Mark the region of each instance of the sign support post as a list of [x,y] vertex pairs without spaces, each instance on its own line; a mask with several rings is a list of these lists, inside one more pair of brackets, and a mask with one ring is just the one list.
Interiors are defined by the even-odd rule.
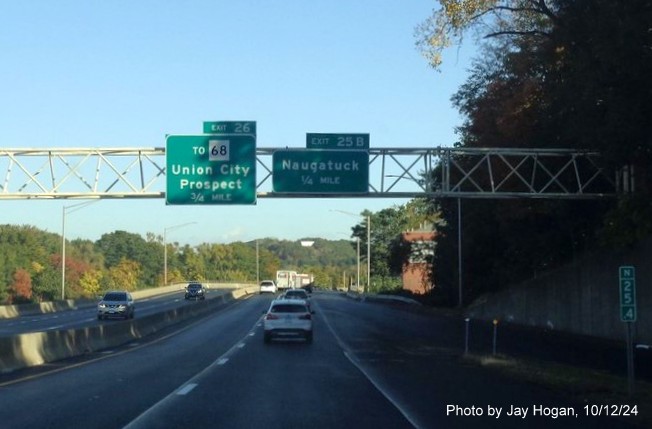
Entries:
[[637,318],[636,297],[635,272],[635,267],[631,266],[619,266],[619,273],[620,297],[620,309],[621,321],[626,324],[626,352],[628,383],[628,393],[631,397],[634,393],[635,377],[634,359],[633,326]]

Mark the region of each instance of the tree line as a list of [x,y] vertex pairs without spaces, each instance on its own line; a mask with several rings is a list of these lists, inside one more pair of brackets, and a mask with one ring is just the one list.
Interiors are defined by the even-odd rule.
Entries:
[[[578,254],[603,247],[617,249],[633,246],[652,232],[652,123],[649,119],[649,105],[652,98],[652,85],[649,77],[652,73],[652,3],[648,0],[440,0],[441,5],[417,30],[417,44],[435,70],[440,68],[444,49],[472,38],[481,44],[466,81],[451,99],[465,120],[457,130],[459,147],[563,148],[596,150],[602,153],[602,166],[608,171],[626,172],[627,185],[619,198],[606,200],[461,200],[461,223],[464,302],[468,303],[480,294],[505,288],[557,266],[571,262]],[[453,305],[457,304],[458,216],[457,201],[430,201],[431,208],[441,214],[434,264],[434,281],[440,301]]]
[[[96,241],[83,239],[67,240],[65,252],[65,299],[92,298],[107,290],[120,289],[132,291],[164,285],[166,276],[168,284],[193,280],[202,281],[235,282],[254,283],[258,280],[275,279],[276,270],[286,269],[313,274],[317,286],[331,289],[346,288],[359,282],[362,286],[367,284],[367,218],[371,223],[371,292],[378,292],[400,289],[402,266],[410,250],[402,240],[402,232],[425,225],[434,225],[434,218],[425,200],[413,200],[404,205],[397,205],[377,212],[365,211],[360,215],[364,221],[351,228],[351,240],[330,240],[309,237],[302,240],[313,242],[309,247],[303,247],[300,240],[293,241],[270,238],[225,244],[203,243],[195,246],[166,243],[166,253],[162,236],[149,233],[141,235],[124,231],[116,231],[104,234]],[[32,226],[0,225],[0,303],[25,303],[57,300],[62,298],[62,239],[60,235],[40,230]],[[360,279],[356,278],[358,274],[358,238],[360,242]],[[163,270],[167,264],[167,277]]]
[[[316,238],[312,247],[304,248],[299,242],[267,238],[256,241],[223,244],[205,243],[195,246],[167,243],[167,284],[192,280],[207,281],[256,283],[257,279],[274,279],[277,269],[290,269],[312,273],[322,287],[336,288],[355,271],[356,256],[349,240],[332,241]],[[131,291],[163,285],[165,264],[163,237],[149,233],[144,236],[124,231],[116,231],[102,235],[98,241],[79,239],[66,241],[65,274],[65,299],[93,298],[107,290],[120,289]],[[0,225],[0,303],[9,304],[59,300],[62,295],[62,239],[59,235],[40,230],[32,226]]]

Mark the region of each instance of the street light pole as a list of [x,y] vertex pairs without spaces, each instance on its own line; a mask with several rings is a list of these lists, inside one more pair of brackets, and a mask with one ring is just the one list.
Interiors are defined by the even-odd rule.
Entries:
[[66,240],[65,233],[66,208],[64,205],[62,212],[62,246],[61,267],[62,265],[61,272],[61,301],[65,300],[65,272],[66,252],[66,248],[65,244]]
[[63,206],[62,211],[62,241],[61,264],[61,300],[65,300],[65,282],[66,260],[66,237],[65,233],[66,215],[67,210],[71,208],[70,213],[83,208],[88,205],[98,202],[100,200],[93,200],[67,206]]
[[352,216],[366,218],[367,226],[367,281],[366,292],[368,293],[370,290],[370,272],[371,250],[371,243],[370,239],[371,235],[371,226],[370,215],[362,216],[364,215],[357,214],[350,212],[334,209],[330,210],[336,212],[337,212]]
[[256,273],[257,285],[260,285],[260,272],[259,253],[259,242],[257,238],[256,240]]
[[164,250],[164,286],[167,286],[167,236],[167,228],[164,228],[163,242]]
[[369,293],[370,289],[370,271],[371,251],[371,240],[370,242],[371,232],[370,215],[367,215],[367,285],[366,292]]
[[168,263],[167,260],[168,259],[167,254],[167,232],[176,229],[193,224],[196,224],[196,222],[187,222],[189,223],[179,224],[164,228],[163,240],[164,252],[164,286],[167,286]]
[[357,240],[357,273],[356,288],[356,292],[360,293],[359,292],[360,284],[360,238],[356,236]]
[[461,204],[461,198],[457,198],[457,206],[458,228],[458,308],[462,308],[463,303],[462,284],[462,235]]

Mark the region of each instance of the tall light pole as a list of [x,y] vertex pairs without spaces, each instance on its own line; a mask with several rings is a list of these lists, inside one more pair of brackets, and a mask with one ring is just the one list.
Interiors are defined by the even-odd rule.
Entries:
[[458,308],[462,308],[463,304],[462,284],[462,235],[461,202],[461,198],[457,197],[457,206],[458,228]]
[[356,236],[357,248],[357,273],[356,288],[356,292],[360,293],[359,292],[360,284],[360,238]]
[[260,240],[256,239],[256,273],[257,285],[260,285],[260,265],[259,256],[259,241]]
[[[342,213],[348,215],[357,217],[366,218],[367,226],[367,282],[366,291],[369,292],[370,290],[370,271],[371,249],[371,244],[370,240],[371,230],[370,215],[363,215],[345,211],[334,209],[330,210],[332,211]],[[359,240],[358,245],[359,247]]]
[[61,300],[65,300],[65,282],[66,260],[66,238],[65,234],[66,214],[69,209],[70,214],[75,211],[79,210],[91,204],[98,202],[100,200],[93,200],[62,207],[62,246],[61,267],[61,271],[62,275],[61,280]]
[[[360,238],[356,236],[357,258],[357,271],[356,288],[356,292],[360,293],[359,292],[360,288],[360,271],[361,265],[360,244]],[[347,235],[348,237],[348,234],[340,233],[342,235]],[[349,288],[350,290],[350,284],[349,286],[348,290]]]
[[196,222],[186,222],[188,223],[179,224],[164,228],[163,240],[164,250],[164,286],[167,286],[167,276],[168,272],[167,263],[167,232],[187,226],[192,224],[196,224]]

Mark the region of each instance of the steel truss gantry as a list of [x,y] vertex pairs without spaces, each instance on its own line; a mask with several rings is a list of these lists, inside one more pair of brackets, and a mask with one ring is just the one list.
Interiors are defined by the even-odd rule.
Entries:
[[[462,148],[431,147],[427,148],[369,148],[369,192],[361,194],[336,194],[280,193],[272,191],[272,153],[287,148],[257,148],[257,194],[259,198],[312,198],[316,197],[395,198],[544,198],[571,199],[612,197],[616,195],[618,182],[615,172],[604,170],[602,157],[598,152],[560,149]],[[165,198],[165,148],[66,148],[36,149],[32,148],[0,149],[0,199],[38,199],[153,198]]]

